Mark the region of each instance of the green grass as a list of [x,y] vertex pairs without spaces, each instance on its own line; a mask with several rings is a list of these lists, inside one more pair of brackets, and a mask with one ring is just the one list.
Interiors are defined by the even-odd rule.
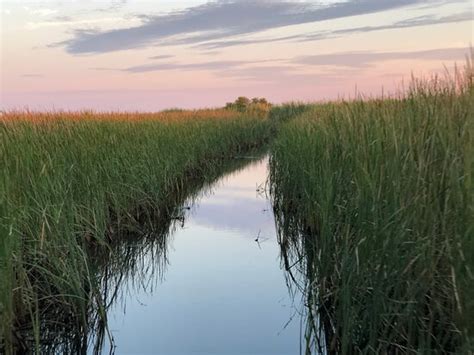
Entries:
[[397,353],[468,352],[473,346],[474,292],[474,246],[473,165],[474,91],[472,83],[472,70],[468,67],[465,74],[450,80],[414,81],[407,95],[395,99],[342,102],[308,106],[303,113],[283,125],[272,149],[270,181],[279,234],[283,263],[291,280],[301,279],[309,309],[306,336],[308,348],[326,347],[330,352]]
[[269,181],[277,222],[283,263],[289,279],[304,289],[308,311],[306,338],[308,349],[322,348],[339,353],[468,352],[473,343],[474,295],[471,290],[474,279],[473,135],[474,131],[472,71],[468,70],[451,81],[414,82],[407,96],[390,99],[359,100],[312,105],[296,104],[273,107],[267,120],[259,112],[241,114],[231,111],[172,111],[159,114],[102,114],[90,112],[45,114],[22,112],[3,113],[0,120],[0,350],[9,353],[21,349],[21,342],[40,351],[76,352],[87,346],[88,335],[95,334],[98,348],[107,336],[106,313],[125,280],[134,280],[143,268],[142,258],[149,250],[162,260],[173,215],[187,199],[227,169],[229,161],[267,144],[273,138]]
[[201,112],[174,112],[155,115],[124,114],[62,113],[55,114],[9,113],[0,119],[0,266],[0,337],[3,341],[6,352],[11,352],[18,343],[18,326],[31,323],[33,341],[39,349],[44,331],[42,317],[52,309],[65,314],[74,314],[77,325],[87,326],[90,305],[94,303],[99,310],[105,307],[98,291],[97,276],[91,261],[92,253],[110,249],[118,235],[113,229],[131,230],[148,221],[167,217],[176,206],[175,195],[182,196],[187,186],[219,174],[224,162],[268,142],[271,131],[269,120],[224,112],[205,111]]

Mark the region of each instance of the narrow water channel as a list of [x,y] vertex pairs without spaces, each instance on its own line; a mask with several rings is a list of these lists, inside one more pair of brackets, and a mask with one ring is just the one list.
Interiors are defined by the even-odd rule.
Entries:
[[[224,176],[190,206],[190,210],[184,209],[183,220],[178,221],[167,242],[166,253],[159,258],[151,251],[144,256],[143,268],[138,275],[126,281],[122,288],[122,295],[108,311],[109,330],[114,340],[116,354],[223,354],[287,355],[300,353],[300,315],[301,297],[290,294],[286,284],[284,271],[280,268],[280,251],[277,241],[274,219],[270,203],[262,189],[267,178],[268,158],[251,162],[245,168]],[[106,345],[103,353],[108,353],[111,347]]]

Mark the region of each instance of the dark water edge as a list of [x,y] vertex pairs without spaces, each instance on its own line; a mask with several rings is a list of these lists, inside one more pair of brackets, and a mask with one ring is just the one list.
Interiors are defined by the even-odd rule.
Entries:
[[27,323],[15,330],[17,338],[23,340],[25,350],[34,349],[35,336],[39,336],[41,345],[40,353],[98,353],[217,354],[296,354],[307,348],[300,334],[308,313],[303,309],[300,285],[280,268],[280,249],[277,239],[271,204],[265,193],[268,159],[259,152],[238,158],[204,181],[192,181],[172,194],[166,207],[158,210],[146,209],[136,214],[135,223],[122,224],[118,220],[110,226],[110,240],[114,242],[107,248],[91,247],[89,251],[90,269],[96,285],[83,297],[88,309],[81,315],[68,313],[61,304],[39,315],[41,327],[39,334],[34,334]]

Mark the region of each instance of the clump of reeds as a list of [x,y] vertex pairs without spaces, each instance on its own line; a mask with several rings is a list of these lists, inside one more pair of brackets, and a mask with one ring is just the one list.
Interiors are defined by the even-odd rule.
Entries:
[[167,212],[165,204],[171,193],[179,193],[191,181],[202,180],[217,173],[225,161],[266,143],[270,135],[268,120],[223,110],[168,112],[156,114],[73,112],[42,113],[34,112],[4,112],[0,119],[0,264],[0,342],[5,352],[12,352],[19,340],[15,330],[19,324],[31,323],[33,340],[39,348],[42,337],[42,315],[49,309],[61,309],[66,314],[75,314],[85,328],[90,302],[97,302],[99,310],[103,308],[98,292],[95,273],[91,266],[89,249],[108,249],[114,241],[111,226],[132,226],[150,211]]
[[282,126],[272,150],[270,184],[278,225],[284,265],[291,275],[299,271],[303,278],[310,312],[307,338],[313,347],[323,346],[328,352],[399,353],[465,352],[472,350],[474,309],[474,215],[472,174],[474,165],[473,130],[474,126],[474,94],[472,76],[472,66],[469,62],[466,70],[445,78],[436,77],[431,80],[415,80],[406,94],[390,99],[359,100],[313,105],[301,110],[306,112]]

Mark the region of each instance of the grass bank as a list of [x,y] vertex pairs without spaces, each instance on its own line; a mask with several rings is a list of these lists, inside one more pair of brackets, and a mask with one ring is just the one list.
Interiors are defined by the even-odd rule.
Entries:
[[[283,262],[290,278],[304,288],[308,310],[306,337],[308,349],[325,349],[331,353],[398,353],[467,352],[473,346],[474,292],[474,248],[473,163],[474,93],[471,66],[463,74],[457,73],[455,78],[440,80],[414,81],[406,95],[392,99],[359,100],[308,106],[296,109],[301,114],[283,125],[273,146],[270,173],[271,193],[276,214]],[[296,107],[286,109],[295,112]]]
[[0,272],[0,339],[6,353],[21,347],[21,325],[30,324],[32,329],[30,341],[40,347],[45,332],[43,316],[52,310],[62,313],[76,315],[78,326],[86,327],[88,323],[88,307],[95,301],[99,317],[104,314],[105,304],[100,296],[96,274],[92,267],[90,250],[110,250],[117,236],[116,230],[132,230],[145,220],[158,220],[169,215],[176,206],[173,196],[181,196],[189,184],[217,175],[226,161],[267,143],[271,132],[269,120],[228,111],[210,111],[145,114],[56,113],[48,114],[18,112],[4,113],[0,119]]

